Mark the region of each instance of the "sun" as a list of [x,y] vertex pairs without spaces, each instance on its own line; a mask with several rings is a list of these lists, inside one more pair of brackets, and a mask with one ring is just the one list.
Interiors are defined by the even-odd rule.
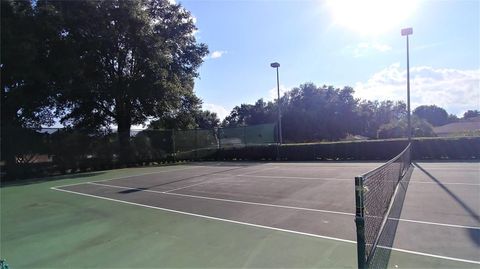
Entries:
[[407,23],[406,19],[411,16],[418,6],[418,0],[328,0],[327,5],[331,11],[334,20],[334,24],[341,25],[363,35],[378,35],[386,32],[396,27],[403,27],[402,23]]

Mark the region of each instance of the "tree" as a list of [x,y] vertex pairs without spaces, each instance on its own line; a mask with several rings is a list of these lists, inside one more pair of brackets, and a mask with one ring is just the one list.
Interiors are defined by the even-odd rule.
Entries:
[[158,120],[152,121],[149,125],[149,129],[173,129],[177,130],[198,128],[205,129],[212,129],[219,126],[220,121],[216,113],[205,110],[198,109],[193,111],[184,111],[175,115],[164,117]]
[[358,119],[355,124],[355,131],[360,134],[364,136],[375,138],[380,127],[385,124],[389,123],[393,121],[398,121],[406,117],[407,113],[406,108],[406,104],[400,101],[396,102],[388,100],[379,102],[380,101],[372,101],[362,100],[358,105],[356,109]]
[[451,123],[459,121],[459,119],[456,115],[452,114],[449,114],[448,119],[448,123]]
[[423,105],[418,107],[411,113],[425,120],[434,126],[440,126],[448,123],[449,122],[448,117],[449,117],[447,112],[442,108],[435,105]]
[[326,86],[318,87],[312,83],[307,83],[293,89],[286,94],[285,99],[281,101],[283,113],[282,124],[285,139],[291,141],[303,141],[337,140],[344,137],[353,131],[353,127],[356,120],[356,116],[355,109],[358,101],[353,98],[353,89],[349,87],[345,87],[341,89],[336,89],[332,86]]
[[266,123],[271,123],[276,122],[277,118],[277,106],[272,102],[267,103],[262,99],[258,99],[254,105],[246,104],[242,104],[239,106],[234,107],[230,114],[225,118],[222,124],[223,126],[228,127],[244,126],[255,125]]
[[[1,61],[0,65],[1,75],[1,95],[0,99],[1,131],[1,159],[6,162],[7,171],[12,169],[16,162],[15,158],[24,153],[23,148],[18,146],[19,137],[25,138],[24,143],[35,140],[38,135],[28,128],[39,128],[43,125],[52,125],[54,121],[52,90],[51,80],[53,72],[52,58],[49,53],[52,43],[56,42],[56,33],[54,25],[51,21],[43,19],[42,15],[51,11],[47,8],[33,8],[29,1],[1,1]],[[54,13],[51,18],[55,18]]]
[[465,112],[463,116],[464,119],[467,119],[480,116],[480,111],[476,110],[469,110]]
[[199,111],[195,116],[195,121],[198,128],[203,129],[212,129],[219,126],[220,120],[217,115],[216,113],[206,110],[204,111]]
[[[186,106],[195,107],[199,102],[198,98],[193,98],[193,84],[203,57],[208,53],[206,45],[197,43],[193,34],[196,29],[191,14],[180,5],[171,4],[165,0],[122,1],[118,0],[108,1],[46,1],[62,15],[62,30],[58,33],[63,42],[59,48],[69,60],[66,71],[55,83],[62,86],[56,94],[57,107],[62,123],[90,129],[107,128],[115,124],[118,128],[120,148],[128,149],[131,125],[141,124],[151,118],[170,117],[181,112],[186,103],[194,102]],[[124,151],[120,153],[123,161],[127,161],[128,152]]]
[[[389,123],[384,124],[379,128],[377,136],[382,139],[391,138],[396,138],[407,137],[407,131],[408,125],[407,120],[404,118],[400,120],[395,119]],[[432,125],[425,120],[415,115],[411,119],[412,136],[417,137],[430,137],[435,136]]]
[[201,112],[201,100],[192,93],[182,98],[181,105],[178,109],[172,110],[166,113],[158,119],[150,122],[149,127],[155,129],[174,129],[178,130],[183,129],[191,129],[196,128],[196,122],[195,115]]

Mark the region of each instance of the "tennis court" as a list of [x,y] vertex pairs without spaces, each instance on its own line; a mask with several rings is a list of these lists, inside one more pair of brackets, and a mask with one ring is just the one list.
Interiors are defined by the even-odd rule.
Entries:
[[[13,268],[62,266],[81,267],[116,267],[118,262],[128,267],[268,267],[356,267],[355,192],[354,177],[379,166],[383,163],[367,162],[237,163],[206,162],[161,167],[128,169],[106,172],[100,176],[96,173],[74,180],[52,181],[41,184],[48,192],[48,199],[69,205],[68,220],[52,225],[60,213],[47,210],[48,222],[41,213],[34,219],[39,234],[42,226],[52,234],[44,243],[33,243],[36,237],[25,230],[21,231],[14,227],[15,220],[26,221],[30,218],[20,212],[8,211],[7,220],[2,220],[3,255]],[[480,166],[479,162],[445,163],[413,163],[406,180],[402,181],[378,247],[377,253],[385,266],[404,268],[415,267],[480,268]],[[45,245],[63,244],[75,246],[68,254],[49,255]],[[22,253],[42,250],[44,259],[40,260],[23,256],[23,261],[18,260]],[[110,222],[109,229],[84,229],[78,225],[89,226],[92,221],[101,226],[103,222]],[[4,200],[14,188],[33,188],[29,185],[2,189]],[[81,241],[82,235],[90,238],[87,244],[76,244],[75,240]],[[89,221],[85,222],[74,217],[89,214]],[[62,233],[68,225],[75,227],[67,230],[75,236]],[[56,227],[60,229],[57,233],[50,231]],[[96,250],[87,255],[88,248]],[[10,226],[6,235],[5,225]]]

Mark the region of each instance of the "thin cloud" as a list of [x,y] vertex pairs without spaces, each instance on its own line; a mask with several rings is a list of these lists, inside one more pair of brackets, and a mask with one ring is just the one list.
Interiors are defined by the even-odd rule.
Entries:
[[[427,66],[412,67],[410,71],[411,85],[410,92],[412,109],[421,105],[436,105],[442,107],[452,114],[461,115],[467,110],[472,109],[478,109],[480,106],[480,69],[474,70],[467,70],[440,68],[435,68]],[[361,99],[376,100],[399,100],[406,101],[406,70],[401,68],[399,63],[395,63],[384,69],[376,73],[369,79],[365,82],[357,82],[355,85],[355,95]]]
[[[277,99],[278,95],[277,91],[277,87],[276,87],[269,89],[269,96],[268,96],[266,101],[273,101]],[[280,97],[282,97],[286,92],[290,90],[290,88],[289,88],[284,85],[280,85]]]
[[211,57],[212,59],[216,59],[222,57],[224,53],[225,54],[226,52],[224,51],[215,51],[211,53]]
[[443,42],[435,42],[437,43],[433,43],[427,44],[419,45],[412,47],[412,50],[422,50],[429,49],[443,45]]
[[216,59],[221,58],[225,53],[226,55],[227,51],[214,51],[212,52],[207,56],[203,58],[205,59],[203,60],[212,59]]
[[216,113],[220,120],[222,120],[227,116],[228,116],[230,112],[224,107],[223,106],[209,103],[206,103],[202,105],[202,106],[204,110],[208,110]]
[[371,53],[372,52],[386,52],[392,50],[392,47],[386,44],[384,44],[376,42],[371,43],[367,42],[362,42],[355,45],[351,45],[346,47],[343,49],[344,53],[349,54],[356,58],[363,57]]

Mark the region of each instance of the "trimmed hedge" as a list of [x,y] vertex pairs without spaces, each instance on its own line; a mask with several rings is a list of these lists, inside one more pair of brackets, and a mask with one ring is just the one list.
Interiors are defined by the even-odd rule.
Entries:
[[[252,146],[239,148],[223,149],[217,153],[217,160],[245,160],[258,161],[277,160],[278,155],[282,161],[323,161],[327,160],[346,161],[388,160],[394,157],[402,151],[406,146],[408,142],[403,139],[399,140],[379,140],[329,143],[301,144],[289,144],[278,147],[276,145],[258,146]],[[480,160],[480,137],[463,137],[461,138],[451,138],[413,139],[412,159],[417,160]]]
[[[108,169],[129,166],[141,166],[145,165],[181,161],[233,161],[237,160],[256,161],[361,161],[385,161],[394,157],[404,149],[407,144],[406,139],[324,143],[301,144],[271,145],[259,145],[218,149],[210,147],[194,150],[180,151],[173,155],[156,147],[156,145],[164,143],[165,139],[149,136],[145,138],[139,136],[132,142],[133,162],[126,164],[120,164],[115,158],[115,148],[116,144],[114,137],[105,137],[103,141],[79,134],[83,139],[66,140],[56,139],[50,152],[55,152],[52,163],[30,163],[18,164],[7,170],[7,179],[38,177],[51,175]],[[463,137],[461,138],[421,138],[413,140],[412,159],[417,160],[480,160],[480,137]],[[88,156],[89,151],[96,152],[95,156]]]
[[480,160],[480,137],[464,137],[462,138],[441,138],[423,139],[415,140],[413,144],[412,158],[415,160]]

